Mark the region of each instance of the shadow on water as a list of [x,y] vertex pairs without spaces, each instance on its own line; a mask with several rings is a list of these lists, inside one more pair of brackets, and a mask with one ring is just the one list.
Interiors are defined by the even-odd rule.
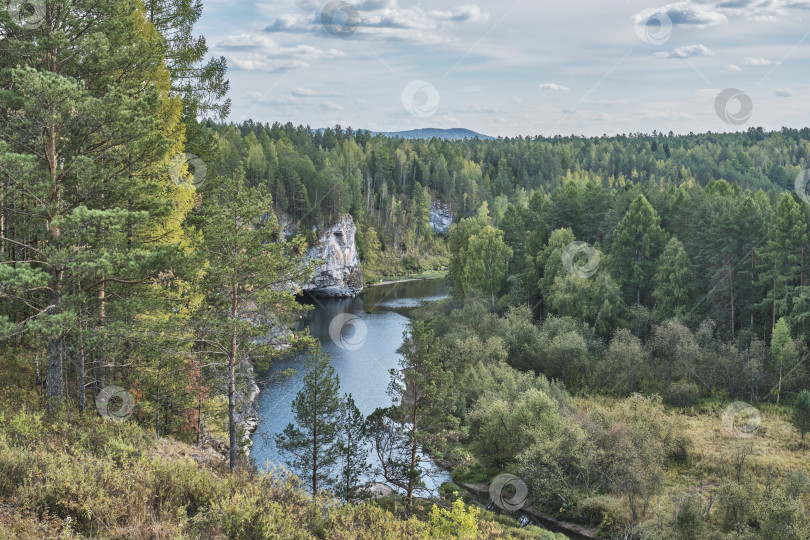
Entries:
[[[425,302],[446,298],[449,293],[447,280],[441,279],[405,282],[369,287],[356,299],[329,299],[309,298],[302,301],[312,305],[314,309],[305,316],[303,323],[320,342],[322,350],[330,355],[331,362],[340,380],[341,393],[351,393],[358,407],[365,416],[378,408],[392,405],[387,390],[390,379],[389,370],[398,367],[400,356],[397,351],[402,344],[412,310]],[[278,361],[262,379],[273,380],[263,388],[256,403],[260,418],[251,456],[260,467],[282,465],[283,461],[274,442],[275,434],[280,432],[293,420],[291,408],[293,399],[302,386],[302,373],[289,377],[278,377],[284,370],[300,368],[295,360]],[[425,480],[435,493],[435,488],[450,477],[445,472],[436,470],[436,478]],[[374,466],[376,459],[372,453],[370,461]]]

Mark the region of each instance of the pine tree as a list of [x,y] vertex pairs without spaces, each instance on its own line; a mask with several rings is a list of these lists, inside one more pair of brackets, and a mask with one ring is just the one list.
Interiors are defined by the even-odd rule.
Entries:
[[440,358],[440,350],[433,333],[423,321],[413,322],[410,335],[406,333],[402,351],[403,357],[400,363],[400,369],[391,371],[392,380],[389,386],[389,394],[394,400],[394,405],[387,409],[378,409],[369,418],[370,431],[378,457],[382,465],[382,475],[389,482],[405,491],[406,505],[411,509],[414,495],[423,485],[422,477],[427,460],[424,456],[425,447],[442,445],[438,435],[445,430],[453,427],[455,421],[450,414],[453,408],[452,374],[443,369]]
[[791,195],[783,193],[776,208],[770,218],[768,237],[764,245],[756,251],[759,264],[759,284],[767,288],[766,296],[760,305],[768,308],[771,313],[771,324],[774,329],[778,318],[784,316],[793,320],[793,297],[802,286],[802,268],[803,250],[808,239],[808,230],[804,212]]
[[360,483],[363,477],[369,473],[370,467],[367,462],[369,451],[367,446],[368,438],[365,418],[357,407],[351,394],[347,394],[342,403],[338,450],[341,466],[339,478],[336,487],[337,494],[347,502],[360,498],[364,495],[364,491]]
[[272,202],[265,185],[254,188],[246,186],[241,167],[235,176],[208,179],[202,189],[202,201],[200,209],[188,217],[188,224],[203,232],[203,237],[197,248],[198,266],[201,270],[197,286],[203,295],[202,306],[187,324],[192,340],[203,353],[225,368],[229,411],[230,466],[233,471],[237,463],[237,445],[236,404],[238,380],[249,362],[267,368],[268,361],[282,349],[292,350],[311,345],[311,340],[292,331],[291,327],[300,308],[288,284],[305,282],[311,273],[311,265],[304,265],[305,246],[301,237],[289,242],[278,242],[278,224],[272,208]]
[[668,243],[664,251],[658,260],[653,282],[654,286],[653,296],[656,302],[655,312],[660,320],[676,317],[681,319],[687,314],[694,304],[694,276],[689,258],[683,245],[677,238],[673,237]]
[[226,78],[227,66],[226,60],[223,56],[206,59],[209,50],[205,38],[193,36],[192,29],[202,16],[203,4],[202,0],[144,0],[147,18],[164,37],[167,43],[167,66],[170,70],[173,83],[171,88],[182,95],[185,108],[184,119],[187,123],[192,119],[199,117],[212,117],[224,120],[229,114],[231,102],[226,98],[230,85]]
[[660,227],[660,219],[655,210],[643,195],[638,195],[617,227],[613,236],[613,246],[611,258],[616,269],[614,273],[619,279],[628,300],[632,297],[637,305],[642,305],[642,300],[646,301],[650,295],[655,267],[655,262],[664,249],[667,238],[666,232]]
[[[170,244],[183,241],[179,222],[192,205],[193,193],[172,184],[166,171],[169,158],[182,149],[181,101],[171,94],[170,72],[165,68],[162,40],[136,3],[113,0],[50,1],[43,20],[36,28],[20,27],[4,19],[0,33],[4,36],[0,60],[0,100],[5,104],[0,117],[0,174],[3,178],[2,214],[25,216],[4,225],[0,240],[9,263],[0,287],[4,296],[17,302],[17,317],[3,325],[8,331],[36,336],[47,342],[47,392],[50,411],[62,405],[64,362],[70,353],[79,356],[80,395],[84,392],[85,355],[90,321],[97,321],[98,334],[111,346],[100,367],[108,370],[116,356],[124,355],[132,363],[135,350],[133,323],[137,314],[155,308],[154,295],[134,295],[168,272],[176,248]],[[117,293],[119,310],[113,311],[108,299],[111,292]]]
[[293,401],[292,410],[296,424],[290,423],[276,438],[276,445],[282,453],[288,457],[287,462],[291,469],[309,482],[312,494],[316,497],[322,489],[335,483],[333,472],[341,454],[339,445],[341,412],[342,405],[339,393],[339,381],[327,355],[319,351],[312,351],[307,357],[305,364],[306,371],[303,378],[303,386]]
[[793,409],[792,418],[793,423],[799,431],[803,440],[806,432],[810,431],[810,391],[805,389],[800,392],[796,399]]

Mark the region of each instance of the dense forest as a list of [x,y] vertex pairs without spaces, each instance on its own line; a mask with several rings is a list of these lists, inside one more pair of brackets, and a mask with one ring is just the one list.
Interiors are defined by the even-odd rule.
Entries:
[[[289,124],[229,123],[227,67],[194,32],[203,2],[180,0],[47,0],[42,10],[0,10],[0,537],[239,538],[559,538],[504,514],[525,509],[577,523],[606,538],[810,538],[810,472],[807,455],[810,421],[810,268],[810,198],[806,192],[810,128],[680,135],[660,133],[597,137],[402,140],[341,127],[317,129]],[[387,385],[393,404],[363,418],[350,396],[339,395],[339,382],[316,340],[297,324],[307,307],[296,294],[318,263],[305,255],[322,230],[347,214],[357,226],[357,247],[367,283],[406,273],[443,270],[451,285],[452,297],[421,307],[403,338],[400,365]],[[293,474],[262,470],[246,456],[245,404],[254,382],[279,358],[294,359],[306,377],[292,408],[296,420],[274,438]],[[503,474],[529,498],[513,506],[475,500],[476,489],[490,489]],[[424,467],[428,455],[453,475],[434,498],[425,494]],[[453,213],[455,222],[446,234],[436,234],[429,219],[436,205]],[[370,499],[366,476],[392,487],[393,495]],[[370,452],[381,466],[369,471]]]

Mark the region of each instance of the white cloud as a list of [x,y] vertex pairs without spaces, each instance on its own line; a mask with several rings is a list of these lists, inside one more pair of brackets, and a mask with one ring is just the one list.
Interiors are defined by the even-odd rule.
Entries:
[[321,109],[326,110],[343,110],[343,106],[340,105],[331,101],[327,101],[321,104]]
[[[456,26],[470,23],[475,24],[485,22],[489,19],[489,14],[476,4],[465,4],[445,9],[424,9],[418,6],[399,6],[398,0],[368,0],[355,6],[359,16],[359,24],[351,37],[367,37],[403,41],[420,44],[432,44],[448,42],[452,39],[451,34],[442,31]],[[270,33],[321,33],[325,31],[323,27],[320,15],[323,5],[306,0],[298,3],[303,13],[287,13],[275,16],[273,22],[265,27],[264,31]],[[269,9],[271,5],[267,3],[262,4]]]
[[543,83],[538,86],[542,90],[560,91],[569,92],[570,88],[551,82],[553,83]]
[[789,89],[777,89],[775,92],[776,96],[781,97],[791,97],[793,96],[793,92]]
[[730,72],[738,72],[743,71],[741,70],[743,69],[736,65],[731,64],[724,67],[723,71]]
[[326,58],[337,58],[346,56],[344,52],[334,49],[325,50],[304,44],[285,46],[280,44],[267,36],[247,33],[228,36],[217,45],[217,49],[224,52],[229,61],[237,68],[248,71],[263,71],[276,72],[308,67],[311,60]]
[[673,26],[693,26],[699,28],[703,28],[728,23],[728,18],[720,10],[713,6],[699,6],[692,2],[687,1],[668,4],[659,8],[649,8],[642,11],[633,16],[634,24],[646,24],[654,15],[666,15],[671,21]]
[[776,64],[777,65],[782,62],[775,62],[765,58],[758,58],[748,57],[743,60],[742,65],[749,66],[765,66],[772,65]]
[[700,43],[695,45],[681,46],[670,52],[663,52],[655,53],[655,57],[674,59],[682,59],[696,57],[701,57],[712,56],[715,54],[709,49]]
[[292,90],[291,95],[298,97],[339,97],[347,95],[335,90],[320,90],[316,89],[299,87]]

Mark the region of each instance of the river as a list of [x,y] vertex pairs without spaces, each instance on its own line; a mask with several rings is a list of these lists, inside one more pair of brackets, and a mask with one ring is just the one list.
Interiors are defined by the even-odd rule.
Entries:
[[[351,393],[357,406],[364,415],[368,415],[377,408],[390,406],[392,402],[386,391],[390,380],[389,370],[398,367],[401,356],[397,351],[403,342],[403,333],[406,329],[413,309],[425,302],[446,298],[449,293],[447,280],[442,279],[394,283],[366,288],[358,298],[336,300],[312,299],[313,310],[306,314],[305,323],[312,335],[320,341],[322,350],[330,355],[331,361],[340,380],[341,393]],[[291,408],[293,399],[302,386],[302,372],[290,377],[282,377],[263,387],[256,403],[259,414],[259,424],[253,439],[252,457],[261,469],[282,466],[284,462],[274,442],[274,435],[282,431],[293,420]],[[450,479],[448,473],[434,467],[425,484],[433,495],[441,483]],[[295,360],[275,363],[265,378],[272,378],[285,370],[297,368]],[[379,462],[371,451],[369,462],[374,466]]]

